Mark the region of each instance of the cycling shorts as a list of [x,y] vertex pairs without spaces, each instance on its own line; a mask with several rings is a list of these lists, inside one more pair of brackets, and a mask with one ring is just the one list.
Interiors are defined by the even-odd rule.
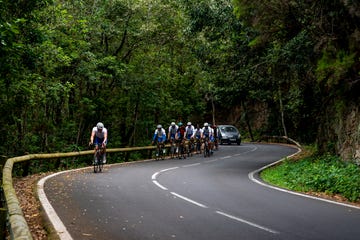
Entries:
[[[99,138],[95,136],[94,143],[96,145],[100,145],[104,142],[104,138]],[[107,144],[107,141],[104,143]]]
[[164,141],[163,137],[158,137],[154,140],[156,140],[156,142],[160,143],[164,142]]

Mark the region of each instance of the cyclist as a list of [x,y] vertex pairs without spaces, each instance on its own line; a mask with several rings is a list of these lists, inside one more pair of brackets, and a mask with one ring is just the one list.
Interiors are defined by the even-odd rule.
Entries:
[[94,127],[93,127],[90,139],[90,145],[95,145],[94,154],[95,156],[96,152],[96,151],[99,147],[100,144],[102,146],[104,150],[103,157],[103,163],[106,163],[106,147],[108,136],[108,132],[107,130],[102,122],[98,122],[96,126]]
[[155,143],[153,142],[161,143],[165,143],[166,139],[166,133],[164,128],[162,128],[162,125],[158,124],[153,136],[152,143],[153,144]]
[[182,123],[183,122],[179,122],[177,132],[175,137],[176,141],[176,145],[177,147],[176,151],[179,155],[179,158],[181,158],[184,153],[184,142],[185,132],[185,128]]
[[171,144],[173,140],[174,141],[178,128],[178,126],[174,123],[176,122],[172,122],[170,126],[169,125],[168,134],[168,138],[170,141]]
[[195,130],[194,128],[194,132],[192,138],[195,139],[196,145],[196,154],[201,153],[201,138],[202,130],[199,125],[200,124],[197,124]]
[[159,145],[160,144],[164,144],[166,140],[166,133],[164,127],[163,129],[161,124],[157,125],[157,129],[155,131],[153,136],[152,143],[153,145],[155,142]]
[[176,137],[177,140],[183,140],[185,136],[185,130],[186,132],[185,125],[184,127],[181,121],[180,123],[179,121],[178,126]]
[[187,140],[189,140],[193,137],[194,131],[194,126],[190,123],[192,122],[188,122],[186,127],[185,130],[185,136]]
[[213,132],[214,140],[215,150],[218,150],[218,130],[216,125],[213,125],[212,128],[213,128]]
[[193,149],[193,141],[194,127],[191,122],[188,122],[186,127],[185,128],[185,134],[186,146],[189,148],[187,149],[189,154],[191,154],[191,153]]
[[214,141],[213,130],[209,125],[208,123],[204,123],[204,127],[202,129],[201,138],[205,140],[206,138],[209,139],[209,147],[211,154],[212,152],[212,146]]

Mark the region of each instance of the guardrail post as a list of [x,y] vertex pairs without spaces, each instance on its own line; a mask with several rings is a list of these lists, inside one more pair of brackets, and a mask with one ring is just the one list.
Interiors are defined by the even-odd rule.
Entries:
[[[2,186],[0,188],[0,239],[5,239],[6,233],[7,227],[6,229],[7,223],[7,214],[6,203],[4,198],[4,194]],[[2,165],[1,168],[2,170]]]
[[0,239],[5,239],[6,234],[7,218],[7,214],[6,203],[4,198],[4,194],[2,186],[2,177],[3,167],[6,161],[7,157],[5,156],[1,156],[0,159]]

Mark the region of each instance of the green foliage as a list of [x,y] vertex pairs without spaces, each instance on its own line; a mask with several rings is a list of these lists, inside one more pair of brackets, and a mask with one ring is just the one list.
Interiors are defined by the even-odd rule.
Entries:
[[316,71],[316,75],[319,82],[325,82],[325,85],[330,89],[338,86],[342,79],[346,78],[349,73],[349,70],[354,66],[355,62],[356,53],[350,53],[352,54],[347,53],[343,50],[341,50],[336,53],[336,56],[332,56],[329,52],[324,52],[321,58],[318,62]]
[[316,157],[310,157],[300,160],[295,161],[291,160],[286,160],[278,166],[264,170],[261,174],[261,177],[267,182],[292,190],[306,192],[324,192],[328,194],[339,194],[351,201],[360,201],[360,168],[356,164],[343,161],[338,157],[327,155],[326,156]]
[[[347,101],[339,101],[346,97],[349,91],[356,91],[356,81],[360,72],[358,64],[359,48],[357,4],[341,1],[292,1],[228,0],[214,1],[210,0],[180,1],[137,0],[81,1],[48,0],[18,1],[0,0],[0,129],[3,133],[0,137],[2,154],[12,156],[26,153],[63,151],[86,146],[91,129],[97,121],[103,121],[110,132],[109,146],[147,145],[154,128],[159,122],[165,126],[172,121],[191,121],[195,123],[212,120],[212,113],[217,120],[245,126],[251,139],[256,135],[282,133],[285,124],[290,136],[296,136],[297,140],[311,142],[320,139],[323,145],[328,141],[321,140],[322,134],[317,132],[324,120],[323,108],[334,95],[339,99],[334,105],[341,116]],[[238,109],[239,115],[228,117],[234,109]],[[256,128],[253,135],[250,127]],[[327,142],[337,143],[331,139]]]

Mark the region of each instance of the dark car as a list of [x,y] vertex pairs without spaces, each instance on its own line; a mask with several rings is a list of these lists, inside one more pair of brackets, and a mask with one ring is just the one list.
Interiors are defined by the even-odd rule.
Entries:
[[221,145],[222,144],[227,143],[227,144],[236,143],[239,145],[241,144],[241,135],[236,127],[232,125],[218,125],[217,128],[219,141]]

